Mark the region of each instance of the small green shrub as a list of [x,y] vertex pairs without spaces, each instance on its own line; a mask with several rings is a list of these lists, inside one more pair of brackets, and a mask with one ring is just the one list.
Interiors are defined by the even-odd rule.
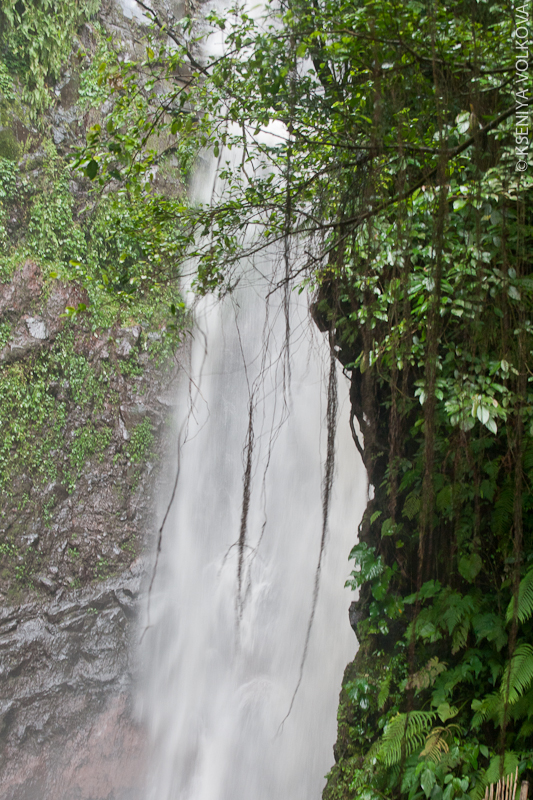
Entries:
[[138,464],[146,460],[150,452],[154,442],[154,436],[151,420],[148,417],[135,427],[132,433],[126,449],[127,455],[131,462]]
[[108,60],[114,58],[114,54],[110,48],[108,41],[104,39],[104,31],[96,24],[94,28],[100,38],[96,51],[92,57],[87,60],[85,67],[82,71],[79,90],[79,103],[84,110],[91,108],[98,108],[107,100],[110,95],[111,91],[105,79],[104,71]]
[[0,157],[0,202],[11,200],[15,196],[17,185],[17,180],[19,172],[18,165],[12,160],[4,157]]
[[50,87],[59,77],[61,67],[70,53],[74,36],[79,26],[96,12],[101,0],[90,0],[80,3],[69,0],[2,0],[0,7],[0,42],[4,60],[3,83],[8,86],[5,71],[17,76],[22,84],[22,99],[29,107],[32,118],[37,119],[41,111],[51,105],[55,99]]
[[76,431],[66,466],[57,457],[57,453],[65,448],[64,435],[70,402],[78,406],[82,415],[84,410],[97,411],[102,408],[105,396],[109,397],[108,384],[108,365],[103,364],[93,367],[85,357],[76,352],[74,332],[70,330],[59,335],[51,348],[22,361],[0,367],[0,425],[2,432],[0,443],[0,487],[4,492],[8,489],[13,476],[27,470],[37,485],[58,479],[65,480],[72,491],[87,461],[96,456],[101,456],[111,440],[112,430],[107,427],[97,429],[91,421],[80,426]]
[[67,266],[71,260],[75,261],[83,258],[86,247],[84,235],[73,217],[73,197],[69,187],[68,174],[52,143],[46,142],[45,147],[47,158],[45,168],[45,184],[42,192],[37,195],[31,207],[28,229],[28,245],[32,255],[42,261]]

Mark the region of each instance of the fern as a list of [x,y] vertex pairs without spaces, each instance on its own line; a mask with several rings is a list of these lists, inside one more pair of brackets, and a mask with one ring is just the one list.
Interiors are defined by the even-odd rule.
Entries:
[[408,689],[414,688],[418,690],[425,689],[433,685],[436,679],[440,673],[446,670],[447,666],[446,662],[439,662],[439,658],[436,656],[431,658],[423,668],[411,676],[408,681],[406,687]]
[[519,732],[518,737],[525,740],[529,738],[533,733],[533,720],[526,720],[521,727]]
[[516,613],[518,620],[522,623],[526,621],[533,613],[533,566],[520,582],[518,594],[518,598],[514,597],[511,600],[507,609],[506,618],[506,625],[512,620],[515,613],[515,606],[517,606]]
[[485,720],[495,720],[499,724],[503,722],[504,702],[500,692],[496,692],[487,695],[481,700],[474,700],[472,703],[472,708],[475,712],[472,721],[472,728],[478,728]]
[[404,516],[411,520],[419,513],[421,505],[421,500],[419,495],[413,492],[406,498],[403,509],[403,516]]
[[379,690],[377,701],[377,705],[379,710],[383,709],[386,703],[390,693],[390,687],[392,675],[388,675],[383,681],[380,685]]
[[507,702],[511,705],[517,702],[526,689],[528,689],[533,679],[533,645],[524,643],[517,646],[513,656],[506,666],[502,679],[501,688],[501,692],[502,696],[507,698]]
[[515,775],[519,763],[519,759],[515,753],[511,751],[507,751],[503,759],[499,755],[492,758],[486,771],[483,773],[473,789],[470,793],[471,800],[481,800],[485,792],[486,787],[491,784],[496,783],[501,779],[509,775]]
[[458,636],[461,639],[465,638],[471,623],[471,619],[473,615],[479,612],[480,606],[480,600],[468,594],[462,595],[457,592],[450,592],[446,599],[442,610],[440,623],[442,627],[446,626],[449,634],[452,636],[458,627],[462,629]]
[[458,627],[454,630],[452,640],[452,654],[454,655],[466,646],[468,640],[468,636],[470,625],[470,620],[463,623]]
[[402,756],[408,756],[418,748],[423,748],[425,743],[427,730],[434,720],[436,716],[435,712],[413,711],[408,714],[400,713],[389,720],[375,756],[386,766],[390,767],[400,762]]
[[508,484],[501,492],[496,502],[493,517],[493,525],[494,531],[498,534],[505,534],[511,526],[513,517],[514,505],[514,495],[515,493],[513,484]]
[[445,727],[439,726],[431,730],[427,737],[424,748],[420,754],[420,757],[426,758],[436,763],[440,761],[443,755],[449,753],[449,743],[447,740],[453,741],[453,729],[460,730],[459,726],[454,724]]

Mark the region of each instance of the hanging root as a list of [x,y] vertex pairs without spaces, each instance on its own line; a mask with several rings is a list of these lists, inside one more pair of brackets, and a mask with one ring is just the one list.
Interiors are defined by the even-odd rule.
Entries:
[[[181,468],[181,453],[182,447],[187,441],[190,418],[195,416],[195,399],[193,396],[193,386],[196,392],[196,396],[202,396],[199,382],[195,383],[190,375],[188,379],[189,401],[189,407],[187,415],[179,430],[177,438],[177,463],[171,495],[162,521],[158,531],[158,535],[155,560],[148,590],[147,603],[147,621],[140,639],[141,643],[147,630],[151,627],[150,620],[150,612],[152,592],[157,572],[162,545],[164,529],[176,496],[179,480]],[[203,336],[204,342],[204,350],[202,362],[200,370],[200,378],[203,372],[207,357],[207,339],[201,330],[198,332]]]
[[252,470],[254,442],[254,394],[250,396],[249,406],[248,427],[245,448],[245,467],[243,477],[243,494],[240,529],[239,533],[238,546],[237,590],[236,603],[237,626],[242,618],[243,608],[243,584],[244,560],[250,501]]
[[328,387],[326,420],[327,428],[327,448],[322,493],[322,527],[318,561],[315,573],[311,609],[307,627],[306,634],[297,683],[292,696],[289,708],[278,729],[278,734],[291,712],[302,681],[304,668],[308,653],[310,638],[316,610],[320,585],[320,578],[328,528],[328,523],[335,464],[335,443],[338,402],[337,385],[336,358],[333,346],[330,346],[330,365]]

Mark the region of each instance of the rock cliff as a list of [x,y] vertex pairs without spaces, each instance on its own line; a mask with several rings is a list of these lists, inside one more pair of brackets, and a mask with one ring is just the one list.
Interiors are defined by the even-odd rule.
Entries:
[[145,735],[134,714],[135,642],[139,635],[136,618],[156,523],[155,496],[160,464],[169,454],[174,385],[179,372],[179,335],[165,330],[168,296],[162,291],[140,304],[128,299],[107,299],[100,286],[99,302],[81,274],[83,258],[105,258],[114,263],[120,260],[120,247],[104,224],[95,227],[96,208],[89,181],[71,169],[72,156],[91,126],[104,120],[112,102],[97,83],[97,68],[111,42],[126,57],[137,52],[142,31],[131,14],[131,5],[106,1],[93,16],[73,20],[73,36],[62,56],[58,75],[48,74],[47,95],[37,112],[12,51],[11,33],[1,26],[0,103],[0,232],[4,253],[0,259],[0,495],[0,800],[123,800],[141,796]]

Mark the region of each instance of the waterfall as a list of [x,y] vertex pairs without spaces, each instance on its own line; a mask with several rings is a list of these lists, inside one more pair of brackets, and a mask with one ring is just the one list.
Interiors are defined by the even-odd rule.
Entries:
[[[349,432],[348,382],[339,368],[339,419],[336,449],[336,473],[316,611],[300,682],[301,663],[311,611],[322,529],[322,488],[325,462],[328,346],[310,319],[306,294],[291,293],[288,310],[291,332],[288,342],[282,292],[271,291],[276,279],[278,255],[273,252],[258,262],[242,264],[237,288],[222,300],[203,298],[197,303],[190,365],[184,369],[178,398],[179,476],[175,497],[164,531],[143,646],[147,676],[141,701],[152,742],[152,760],[145,797],[151,800],[320,800],[325,775],[333,762],[337,702],[344,666],[355,654],[356,640],[348,622],[347,559],[366,500],[366,477]],[[249,510],[239,593],[239,536],[242,524],[243,482],[250,431],[253,435]],[[215,176],[207,168],[196,178],[199,185],[212,187]]]

